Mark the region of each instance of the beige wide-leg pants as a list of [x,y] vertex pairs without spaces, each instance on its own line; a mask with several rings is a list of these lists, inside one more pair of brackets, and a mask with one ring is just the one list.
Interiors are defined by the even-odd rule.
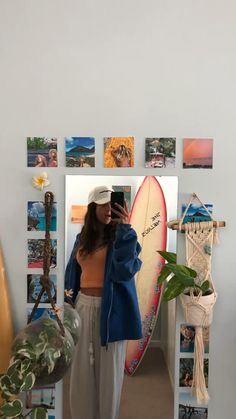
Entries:
[[101,298],[89,296],[80,293],[77,300],[76,307],[81,319],[82,325],[81,333],[79,341],[76,347],[71,370],[70,395],[70,399],[72,419],[118,419],[121,393],[124,375],[125,354],[126,348],[126,341],[120,341],[108,344],[108,349],[101,347],[100,336],[100,322]]

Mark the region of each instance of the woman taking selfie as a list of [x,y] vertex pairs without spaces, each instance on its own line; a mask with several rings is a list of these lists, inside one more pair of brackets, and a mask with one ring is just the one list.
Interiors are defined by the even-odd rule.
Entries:
[[[137,235],[129,223],[129,214],[125,201],[123,206],[116,204],[115,209],[111,209],[111,190],[106,186],[100,186],[94,188],[88,195],[88,207],[83,228],[81,232],[76,238],[73,250],[66,269],[65,280],[65,293],[68,297],[71,293],[82,322],[80,339],[76,347],[71,370],[70,398],[72,419],[118,419],[120,401],[124,372],[126,345],[126,340],[136,340],[142,337],[140,316],[134,280],[134,276],[141,266],[141,262],[138,257],[141,248],[137,240]],[[111,218],[112,213],[115,218]]]

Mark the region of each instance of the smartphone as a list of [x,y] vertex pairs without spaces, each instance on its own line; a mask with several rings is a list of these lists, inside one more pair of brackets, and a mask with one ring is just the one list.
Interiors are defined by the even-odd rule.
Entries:
[[[123,207],[124,207],[124,192],[112,192],[111,195],[111,208],[113,208],[119,210],[116,206],[115,203],[117,203]],[[117,218],[117,215],[115,213],[111,212],[111,217],[112,219]]]

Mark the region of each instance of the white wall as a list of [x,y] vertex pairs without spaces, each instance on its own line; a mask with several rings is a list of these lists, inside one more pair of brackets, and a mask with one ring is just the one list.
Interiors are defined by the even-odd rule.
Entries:
[[[93,136],[97,138],[96,169],[88,169],[87,173],[108,173],[109,169],[102,169],[102,137],[112,135],[134,135],[136,139],[135,152],[135,169],[126,169],[124,173],[144,174],[144,136],[177,136],[177,168],[170,170],[158,170],[158,174],[177,174],[179,178],[179,202],[184,201],[187,194],[193,191],[199,194],[203,202],[213,202],[215,218],[227,220],[227,227],[220,232],[221,244],[213,250],[213,275],[219,294],[210,341],[210,392],[209,419],[232,418],[235,412],[236,346],[236,319],[234,257],[236,224],[234,210],[235,154],[235,99],[236,93],[235,70],[236,5],[234,1],[148,0],[93,1],[89,0],[0,0],[0,110],[1,124],[0,137],[1,205],[0,234],[9,276],[15,323],[16,328],[22,327],[26,319],[26,239],[31,236],[26,232],[26,200],[42,199],[42,194],[31,187],[30,178],[38,170],[26,168],[26,136],[57,136],[61,138],[59,145],[59,169],[48,169],[58,204],[58,280],[63,283],[64,257],[64,175],[80,171],[64,168],[64,150],[62,138],[66,135]],[[182,137],[214,137],[214,170],[183,170],[181,165],[182,157]],[[179,254],[183,255],[183,237],[179,237]],[[56,418],[60,419],[60,406],[57,405]],[[62,286],[59,295],[62,300]]]

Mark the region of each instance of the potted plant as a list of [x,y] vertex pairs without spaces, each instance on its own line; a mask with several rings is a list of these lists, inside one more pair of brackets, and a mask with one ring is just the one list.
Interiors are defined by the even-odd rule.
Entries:
[[77,343],[79,337],[80,327],[80,319],[77,312],[65,303],[64,310],[64,325],[65,335],[62,334],[57,322],[47,316],[43,316],[39,319],[32,322],[17,335],[12,346],[12,357],[6,373],[0,376],[0,392],[3,402],[0,408],[0,418],[17,418],[21,419],[29,417],[35,419],[47,419],[47,409],[40,407],[34,408],[28,412],[24,413],[23,403],[18,396],[21,392],[28,391],[35,387],[40,387],[57,382],[64,376],[71,363],[75,344]]
[[193,380],[192,385],[193,393],[196,397],[199,403],[206,402],[210,399],[207,391],[204,373],[204,348],[203,343],[202,328],[210,325],[213,317],[213,308],[216,301],[217,295],[213,287],[213,283],[207,280],[200,281],[198,274],[195,270],[183,265],[176,264],[176,254],[171,252],[157,251],[167,262],[163,267],[157,281],[159,285],[166,281],[166,285],[163,297],[166,302],[180,295],[185,318],[185,322],[195,326],[194,364],[193,371]]
[[179,296],[184,310],[185,321],[196,326],[208,326],[211,324],[213,315],[213,308],[217,296],[212,287],[212,285],[208,279],[200,283],[198,279],[198,274],[195,270],[183,265],[177,263],[176,253],[161,251],[157,251],[166,261],[160,274],[157,281],[158,285],[166,282],[163,298],[166,302]]

